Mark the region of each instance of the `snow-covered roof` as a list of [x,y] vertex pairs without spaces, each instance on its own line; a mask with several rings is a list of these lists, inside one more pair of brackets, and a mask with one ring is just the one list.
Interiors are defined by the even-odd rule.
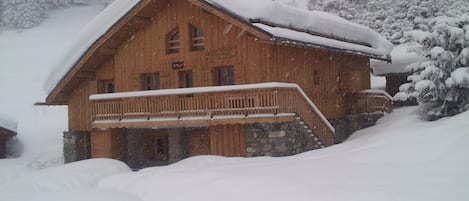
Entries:
[[[304,42],[337,49],[356,51],[377,56],[386,59],[393,47],[392,43],[376,32],[365,26],[354,23],[332,14],[319,11],[311,11],[294,7],[274,0],[204,0],[214,6],[225,10],[241,18],[255,26],[273,35],[275,40],[276,37],[297,40]],[[357,46],[364,46],[362,49]],[[336,42],[338,41],[347,41],[345,42]]]
[[[367,56],[379,59],[387,59],[393,45],[380,35],[367,27],[354,23],[348,21],[337,16],[317,11],[310,11],[294,7],[272,0],[189,0],[192,1],[198,1],[217,9],[243,23],[264,33],[270,37],[269,41],[277,43],[283,43],[344,51]],[[80,34],[74,45],[51,72],[45,84],[45,90],[49,95],[55,89],[64,78],[79,62],[96,41],[102,37],[121,19],[135,7],[145,0],[119,0],[111,4],[83,29]]]
[[49,76],[44,86],[47,93],[50,94],[61,81],[64,76],[71,70],[86,52],[93,44],[96,41],[101,37],[116,23],[137,4],[141,0],[118,0],[109,5],[105,10],[100,13],[88,24],[87,24],[79,34],[72,48],[68,49],[65,55],[49,74]]
[[380,76],[394,74],[406,73],[411,71],[407,66],[420,60],[424,58],[415,52],[409,51],[414,48],[418,48],[418,45],[414,44],[404,44],[395,47],[391,53],[392,63],[376,60],[371,60],[370,65],[375,75]]
[[0,128],[3,128],[7,130],[11,131],[15,133],[17,132],[17,121],[15,119],[4,114],[1,114],[0,112]]

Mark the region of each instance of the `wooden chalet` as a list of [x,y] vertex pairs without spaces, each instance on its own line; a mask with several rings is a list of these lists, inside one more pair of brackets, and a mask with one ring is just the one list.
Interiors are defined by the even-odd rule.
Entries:
[[[46,105],[68,105],[69,130],[64,135],[64,147],[66,162],[90,158],[102,157],[119,159],[134,167],[168,164],[189,156],[202,155],[240,156],[245,157],[268,155],[275,156],[290,155],[335,144],[336,126],[330,122],[339,122],[350,115],[392,111],[392,101],[384,93],[366,90],[370,88],[370,58],[386,60],[386,56],[356,50],[313,43],[285,37],[277,37],[252,23],[263,23],[262,20],[246,20],[227,8],[202,0],[140,0],[87,49],[53,89],[46,99]],[[334,38],[327,39],[369,48],[370,45]],[[274,25],[280,28],[289,29],[280,25]]]

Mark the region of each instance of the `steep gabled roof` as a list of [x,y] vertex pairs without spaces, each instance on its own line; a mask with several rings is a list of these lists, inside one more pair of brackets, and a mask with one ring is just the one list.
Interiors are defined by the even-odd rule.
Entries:
[[[320,12],[311,12],[284,5],[271,0],[186,0],[233,24],[241,27],[255,36],[257,40],[270,43],[319,48],[323,48],[335,51],[346,52],[383,60],[388,60],[388,55],[392,45],[378,34],[367,27],[352,23],[335,16]],[[45,87],[48,94],[46,104],[67,104],[67,96],[80,81],[94,76],[93,72],[106,58],[111,57],[115,52],[117,47],[141,28],[151,23],[151,18],[158,10],[163,8],[170,0],[120,0],[114,2],[85,27],[75,45],[68,53],[50,75]]]

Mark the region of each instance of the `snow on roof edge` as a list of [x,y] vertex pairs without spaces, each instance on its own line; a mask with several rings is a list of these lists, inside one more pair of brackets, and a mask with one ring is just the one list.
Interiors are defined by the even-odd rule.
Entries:
[[421,45],[415,43],[405,44],[399,45],[394,48],[390,54],[393,62],[389,63],[381,61],[373,60],[370,61],[370,66],[373,71],[373,74],[377,76],[384,76],[394,74],[410,73],[412,70],[406,67],[414,63],[420,61],[425,58],[412,50],[417,49],[421,47]]
[[15,133],[17,133],[17,127],[18,123],[17,122],[14,118],[10,117],[5,114],[1,114],[0,112],[0,128],[3,128],[9,131],[11,131]]
[[270,33],[274,36],[273,41],[277,41],[281,43],[285,43],[297,45],[307,46],[320,48],[327,49],[331,49],[334,51],[348,52],[349,53],[362,55],[382,60],[387,60],[389,59],[384,52],[373,48],[353,43],[346,42],[333,39],[326,38],[319,36],[312,35],[307,33],[278,27],[272,27],[264,24],[256,23],[253,25],[263,30]]
[[114,2],[108,6],[91,21],[84,28],[78,35],[78,37],[70,49],[68,49],[66,54],[50,72],[47,80],[44,84],[44,89],[48,95],[54,90],[65,77],[81,59],[90,48],[103,36],[120,20],[126,16],[126,14],[141,2],[140,0],[120,0]]
[[[261,20],[275,24],[282,25],[282,28],[300,30],[306,30],[305,32],[319,33],[334,38],[342,38],[347,40],[369,44],[374,48],[382,52],[383,56],[388,56],[394,45],[381,35],[370,28],[347,20],[338,16],[329,13],[318,11],[312,11],[298,8],[272,0],[239,0],[235,1],[229,0],[200,0],[206,2],[219,9],[227,10],[248,22],[255,20]],[[283,15],[278,14],[283,12]]]

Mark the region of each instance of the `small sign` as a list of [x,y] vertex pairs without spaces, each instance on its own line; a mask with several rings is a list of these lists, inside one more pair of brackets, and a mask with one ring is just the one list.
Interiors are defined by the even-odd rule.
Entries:
[[181,62],[173,62],[172,65],[172,69],[183,69],[184,67],[184,62],[180,61]]

